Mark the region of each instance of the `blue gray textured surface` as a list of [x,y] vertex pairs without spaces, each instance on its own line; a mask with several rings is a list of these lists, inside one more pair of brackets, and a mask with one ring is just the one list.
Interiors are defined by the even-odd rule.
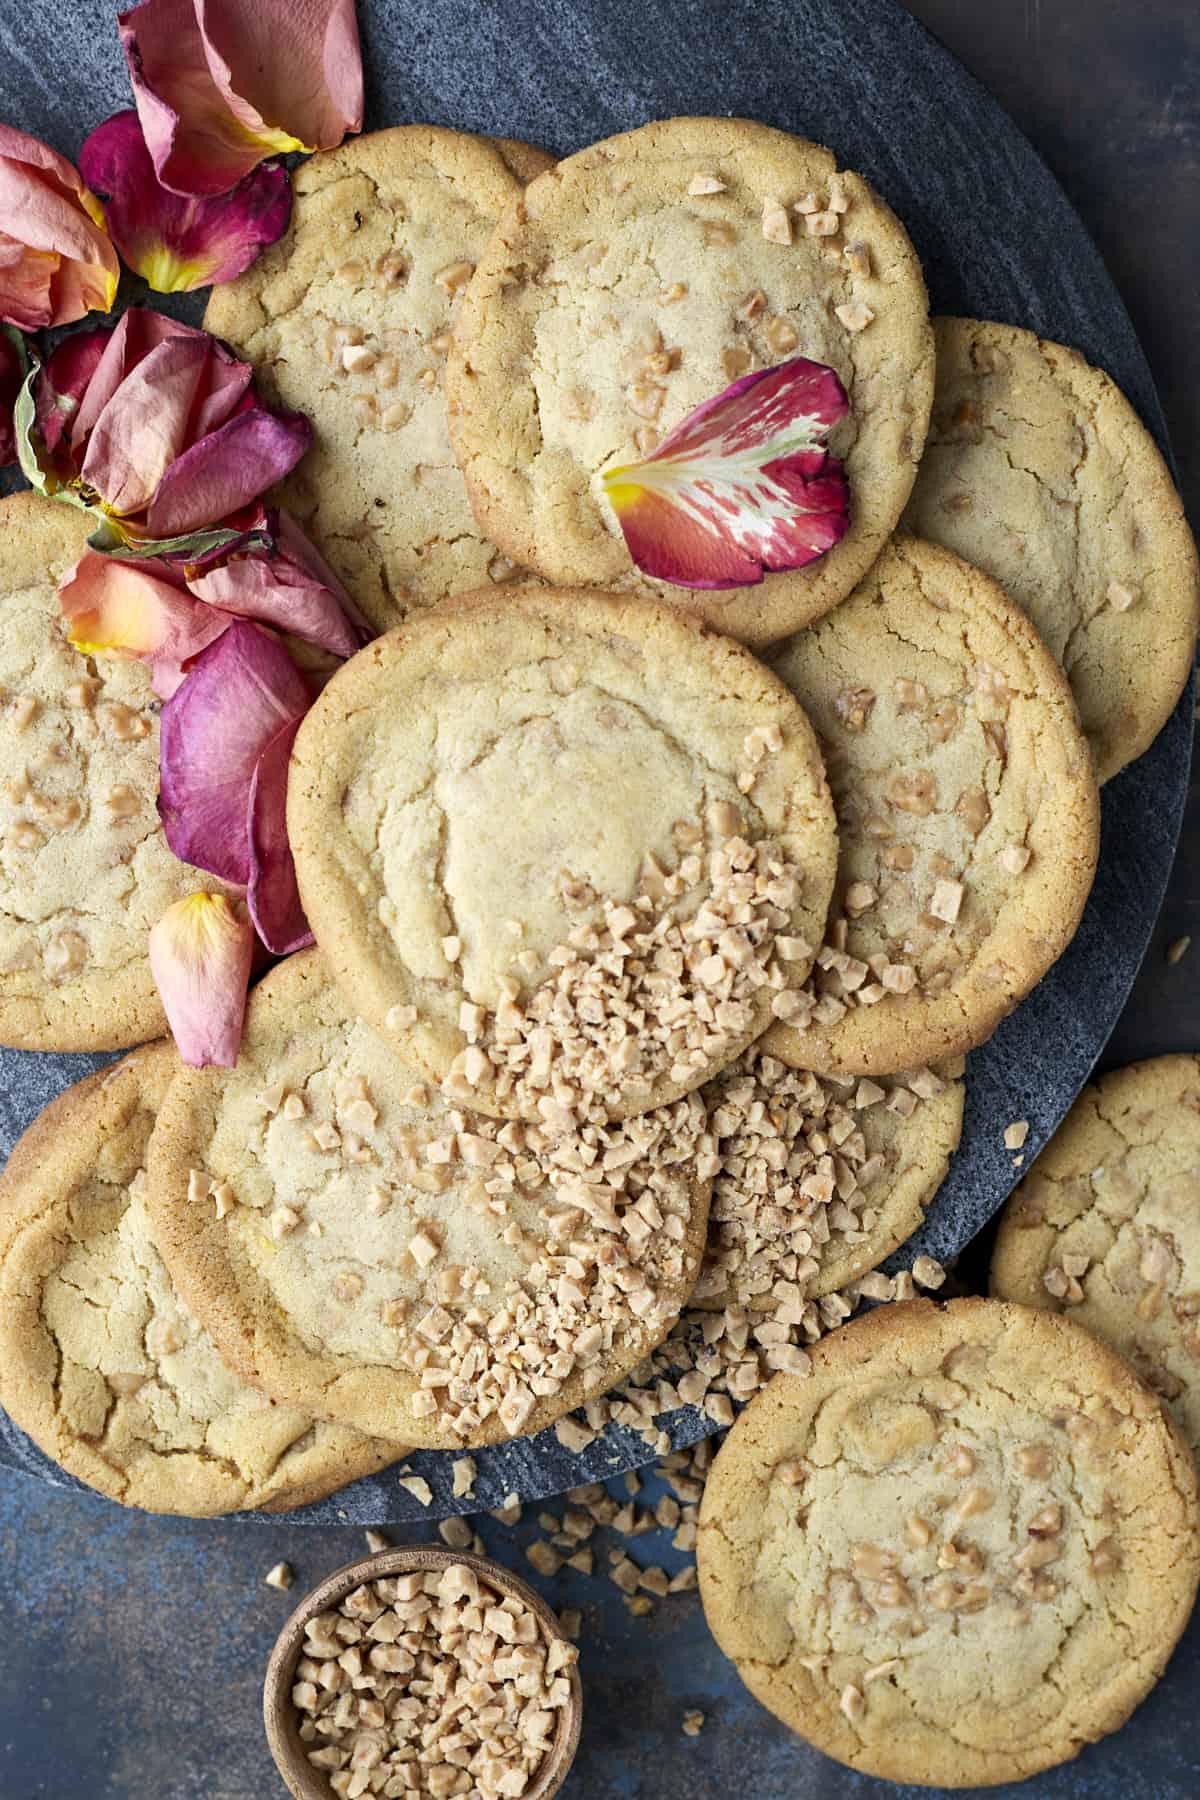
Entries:
[[[375,74],[372,123],[422,115],[536,136],[563,150],[596,131],[685,105],[750,112],[823,135],[875,177],[909,219],[929,269],[936,305],[973,305],[1068,336],[1113,370],[1153,419],[1151,392],[1122,315],[1112,338],[1103,277],[1071,214],[1011,139],[1003,116],[962,96],[976,92],[885,0],[831,0],[790,5],[588,3],[572,13],[546,5],[426,5],[410,14],[387,0],[368,10],[368,57]],[[343,1526],[308,1531],[279,1521],[194,1524],[125,1513],[93,1497],[0,1471],[0,1541],[9,1611],[0,1665],[0,1800],[283,1800],[259,1730],[261,1666],[291,1601],[259,1584],[266,1567],[287,1556],[305,1587],[362,1549],[361,1533]],[[913,0],[970,52],[986,41],[990,65],[1075,171],[1082,170],[1121,222],[1114,249],[1165,298],[1156,311],[1178,325],[1169,404],[1186,409],[1186,321],[1200,287],[1194,245],[1179,254],[1175,182],[1185,199],[1200,139],[1193,71],[1200,51],[1193,0],[1058,0],[1044,11],[1032,0]],[[917,1793],[858,1778],[806,1750],[747,1698],[705,1631],[695,1598],[671,1600],[650,1621],[629,1621],[616,1588],[570,1575],[540,1585],[554,1603],[585,1608],[586,1737],[565,1800],[720,1800],[737,1791],[757,1800],[866,1800]],[[89,125],[126,100],[106,3],[0,5],[0,113],[72,151]],[[1061,1800],[1188,1800],[1200,1791],[1193,1716],[1200,1675],[1200,1628],[1193,1626],[1167,1677],[1125,1731],[1054,1774],[997,1794]],[[1195,1046],[1200,1030],[1188,963],[1177,972],[1148,967],[1119,1034],[1124,1055]],[[1140,887],[1132,874],[1084,963],[1085,987],[1111,959],[1121,966],[1086,1015],[1096,1048],[1144,940],[1117,945],[1122,917],[1152,922],[1165,852]],[[1174,830],[1172,772],[1187,761],[1183,718],[1117,817],[1137,843],[1157,819],[1158,851]],[[29,1059],[5,1140],[62,1082],[47,1060]],[[1162,940],[1199,925],[1200,870],[1175,881]],[[516,1564],[534,1523],[511,1534],[484,1520],[488,1547]],[[974,1210],[951,1222],[963,1234],[995,1196],[998,1150]],[[973,1131],[1020,1087],[999,1089],[991,1104],[977,1085]],[[683,1739],[679,1720],[690,1706],[708,1715],[700,1739]],[[388,1496],[366,1493],[357,1517],[382,1520]],[[670,1561],[654,1538],[635,1543],[638,1561]],[[1179,29],[1169,56],[1164,38],[1168,14]],[[1030,1112],[1044,1132],[1054,1117]]]
[[[935,308],[1011,320],[1077,346],[1111,372],[1161,437],[1164,431],[1149,369],[1099,254],[1036,153],[991,99],[891,0],[797,0],[768,4],[603,0],[576,9],[541,0],[516,8],[465,0],[437,0],[417,11],[369,0],[361,6],[371,126],[417,117],[527,138],[562,152],[650,117],[689,112],[740,112],[816,137],[873,180],[906,221],[923,258]],[[1031,1156],[1062,1117],[1113,1029],[1145,949],[1166,885],[1185,798],[1193,708],[1186,697],[1151,751],[1105,790],[1101,869],[1077,939],[1049,977],[970,1061],[964,1144],[913,1247],[944,1259],[958,1251],[998,1207],[1015,1178],[1001,1130],[1014,1117],[1029,1119]],[[63,18],[43,0],[22,34],[23,62],[0,75],[6,113],[72,152],[90,124],[126,101],[123,72],[104,0],[82,0]],[[636,1438],[613,1432],[581,1471],[552,1435],[480,1454],[481,1493],[490,1505],[515,1488],[532,1497],[590,1477],[614,1452],[631,1466],[643,1454]],[[0,1051],[0,1151],[91,1058],[33,1057]],[[417,1507],[386,1475],[367,1478],[339,1502],[358,1516],[416,1517]],[[60,1475],[0,1414],[0,1460],[53,1481]],[[701,1414],[682,1413],[667,1422],[677,1443],[708,1428]],[[451,1511],[444,1458],[416,1459]],[[332,1503],[319,1502],[311,1516],[332,1518]],[[46,68],[61,72],[53,86],[38,78]],[[726,54],[733,29],[738,56]]]

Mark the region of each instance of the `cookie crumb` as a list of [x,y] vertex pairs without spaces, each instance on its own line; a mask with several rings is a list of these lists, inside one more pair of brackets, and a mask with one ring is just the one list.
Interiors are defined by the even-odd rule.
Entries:
[[279,1590],[286,1591],[294,1584],[294,1569],[285,1561],[280,1561],[271,1568],[264,1578],[265,1584]]
[[694,1709],[684,1713],[681,1725],[682,1734],[695,1739],[699,1735],[705,1724],[705,1715],[702,1711]]
[[940,1262],[927,1255],[920,1255],[914,1261],[911,1272],[913,1280],[922,1287],[935,1290],[941,1287],[946,1279],[946,1270]]
[[427,1507],[432,1503],[433,1497],[432,1491],[428,1483],[424,1478],[417,1476],[401,1476],[398,1484],[415,1497],[422,1506]]
[[392,1541],[389,1536],[373,1528],[367,1528],[364,1533],[365,1538],[368,1548],[372,1554],[380,1553],[392,1547]]
[[1027,1140],[1029,1131],[1029,1122],[1025,1120],[1018,1120],[1011,1123],[1005,1128],[1003,1136],[1005,1148],[1014,1151],[1022,1149]]

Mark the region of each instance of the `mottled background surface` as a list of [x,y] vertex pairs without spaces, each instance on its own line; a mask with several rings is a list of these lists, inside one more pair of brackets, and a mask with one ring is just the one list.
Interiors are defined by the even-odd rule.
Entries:
[[[372,95],[375,124],[410,115],[525,133],[565,150],[583,139],[560,122],[594,116],[608,129],[681,107],[742,110],[823,135],[872,176],[909,217],[940,305],[972,304],[1074,339],[1116,373],[1148,414],[1153,404],[1136,350],[1065,215],[997,125],[985,164],[950,81],[886,0],[763,5],[582,0],[570,7],[454,3],[406,8],[384,1],[369,8],[368,57],[390,73]],[[103,1502],[0,1472],[0,1547],[8,1580],[8,1626],[0,1656],[0,1799],[271,1800],[281,1794],[262,1741],[257,1709],[262,1663],[290,1602],[260,1583],[273,1560],[290,1558],[304,1587],[363,1548],[359,1530],[276,1524],[190,1524],[125,1514]],[[1129,304],[1159,385],[1194,516],[1200,497],[1200,257],[1195,200],[1200,163],[1200,14],[1194,0],[917,0],[910,8],[971,66],[1040,147],[1081,212]],[[851,1775],[800,1746],[745,1696],[707,1636],[693,1596],[663,1601],[649,1620],[629,1620],[616,1588],[572,1574],[541,1585],[555,1603],[584,1608],[588,1719],[581,1756],[566,1791],[572,1800],[843,1796],[902,1792]],[[106,0],[5,2],[0,12],[0,113],[73,151],[85,127],[125,101]],[[1193,1715],[1200,1677],[1200,1629],[1194,1629],[1164,1682],[1123,1732],[1073,1765],[1023,1786],[1021,1794],[1180,1798],[1200,1793]],[[1200,1025],[1192,960],[1167,969],[1162,947],[1199,924],[1200,877],[1188,829],[1149,957],[1103,1062],[1198,1045]],[[1041,1036],[1078,1065],[1089,1058],[1115,1012],[1142,935],[1133,919],[1157,894],[1132,860],[1108,933],[1085,945],[1084,979],[1043,1018]],[[1127,819],[1146,843],[1168,839],[1186,733],[1182,719],[1153,762],[1135,771]],[[1034,1033],[1020,1032],[1006,1052],[1006,1081],[1017,1099],[1023,1043],[1030,1113],[1045,1130],[1067,1079],[1041,1080]],[[532,1518],[516,1534],[485,1520],[488,1548],[512,1558],[539,1529]],[[642,1537],[632,1547],[638,1562],[675,1562],[660,1540]],[[698,1740],[680,1735],[681,1715],[694,1706],[708,1715]],[[0,1096],[11,1121],[28,1109],[30,1094]],[[994,1161],[975,1195],[979,1205],[1001,1170]]]

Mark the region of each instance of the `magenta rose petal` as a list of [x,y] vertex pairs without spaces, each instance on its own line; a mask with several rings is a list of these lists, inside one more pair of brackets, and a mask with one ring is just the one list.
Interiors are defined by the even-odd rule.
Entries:
[[7,327],[0,330],[0,468],[14,462],[17,456],[17,449],[14,413],[17,398],[25,379],[26,372],[21,339]]
[[42,443],[52,460],[68,440],[84,394],[93,378],[113,336],[112,329],[104,327],[77,333],[62,340],[48,357],[38,377],[35,390],[35,409],[36,427]]
[[758,583],[765,572],[801,567],[828,551],[849,529],[848,488],[841,462],[822,448],[830,430],[850,409],[844,389],[834,370],[805,358],[798,358],[742,378],[688,415],[643,462],[607,471],[602,481],[634,562],[647,574],[684,586],[711,589]]
[[256,405],[238,413],[187,449],[166,469],[146,512],[149,537],[166,538],[198,529],[242,508],[289,472],[312,444],[312,426],[305,415],[298,413],[276,414]]
[[185,681],[163,707],[160,724],[160,811],[167,841],[178,858],[244,886],[253,872],[248,827],[251,789],[258,760],[273,737],[307,711],[311,698],[308,686],[280,641],[254,624],[235,618],[221,636],[197,656]]
[[198,892],[171,905],[149,933],[149,962],[180,1056],[189,1067],[234,1067],[239,1053],[254,943],[253,929],[224,896]]
[[253,773],[249,805],[250,876],[247,888],[247,906],[261,941],[276,955],[286,955],[311,945],[314,940],[301,904],[287,830],[286,805],[289,759],[300,720],[295,719],[281,729],[264,749]]
[[81,150],[80,165],[86,180],[105,200],[106,221],[112,238],[126,263],[158,292],[186,291],[236,278],[286,229],[291,209],[291,186],[286,170],[278,164],[258,168],[220,199],[185,198],[162,186],[156,175],[136,111],[119,112],[91,133]]

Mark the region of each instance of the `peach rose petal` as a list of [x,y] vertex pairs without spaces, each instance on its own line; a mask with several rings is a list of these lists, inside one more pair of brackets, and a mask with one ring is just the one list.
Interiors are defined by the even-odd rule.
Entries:
[[651,576],[692,588],[717,589],[761,582],[765,572],[801,567],[828,551],[848,530],[848,487],[841,462],[822,448],[831,428],[850,411],[845,391],[834,370],[805,358],[798,358],[743,377],[687,416],[642,463],[607,470],[602,482],[635,564]]
[[232,1067],[237,1063],[254,945],[253,929],[224,896],[199,891],[171,905],[150,931],[148,958],[181,1059],[191,1067]]
[[349,131],[360,129],[362,117],[362,63],[354,0],[232,0],[146,0],[119,16],[119,28],[146,142],[160,181],[178,193],[212,197],[228,191],[267,156],[336,146]]
[[125,656],[150,662],[155,690],[164,699],[171,697],[183,679],[183,666],[229,628],[230,618],[199,603],[188,594],[181,573],[163,561],[148,559],[133,563],[88,550],[59,583],[59,596],[71,643],[84,654]]
[[202,286],[231,281],[249,267],[265,247],[276,241],[287,227],[291,208],[291,187],[287,172],[279,163],[257,168],[220,199],[185,198],[166,188],[158,181],[136,111],[118,113],[91,133],[80,153],[80,166],[90,186],[104,197],[107,227],[125,262],[157,292],[189,291]]
[[119,278],[119,260],[104,228],[102,209],[71,163],[35,138],[0,123],[0,319],[29,331],[72,322],[92,310],[107,311],[114,302]]

